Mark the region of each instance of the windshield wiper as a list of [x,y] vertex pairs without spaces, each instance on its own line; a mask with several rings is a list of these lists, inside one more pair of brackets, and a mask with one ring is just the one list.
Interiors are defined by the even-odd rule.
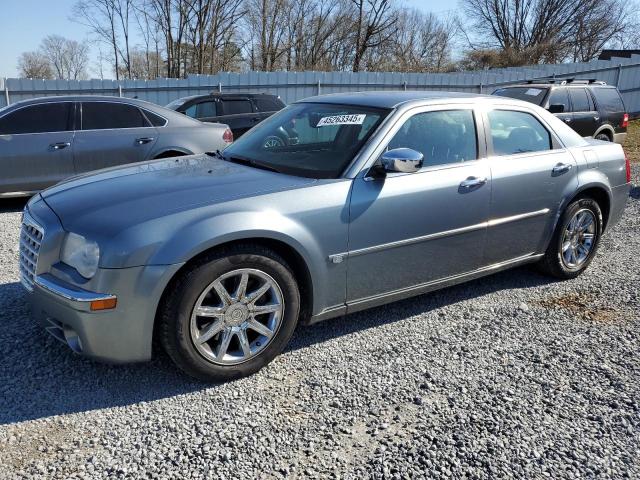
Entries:
[[221,154],[221,158],[225,160],[230,162],[248,166],[278,173],[282,173],[278,169],[270,165],[259,162],[255,160],[244,157],[236,156],[225,156]]
[[222,154],[222,152],[218,149],[219,150],[205,152],[206,154],[206,155],[217,158],[223,160],[225,160],[225,158]]

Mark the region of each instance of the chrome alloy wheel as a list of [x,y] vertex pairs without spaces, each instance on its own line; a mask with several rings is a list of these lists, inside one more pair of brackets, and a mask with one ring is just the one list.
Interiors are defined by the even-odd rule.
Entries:
[[190,328],[191,339],[198,352],[211,362],[222,365],[235,365],[245,362],[260,353],[272,341],[280,326],[284,313],[284,300],[282,292],[276,281],[266,273],[256,269],[244,268],[229,272],[221,276],[208,285],[196,301],[191,317]]
[[588,209],[581,209],[574,215],[565,228],[562,241],[562,260],[566,267],[572,269],[579,268],[586,260],[589,256],[593,248],[596,234],[596,220],[593,212]]

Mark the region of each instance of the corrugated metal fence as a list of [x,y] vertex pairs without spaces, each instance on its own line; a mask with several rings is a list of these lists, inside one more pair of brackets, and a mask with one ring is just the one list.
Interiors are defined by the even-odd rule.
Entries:
[[231,92],[269,92],[277,94],[287,103],[318,94],[372,90],[442,90],[489,93],[499,86],[516,83],[526,80],[553,76],[557,77],[596,78],[618,87],[622,94],[628,111],[640,116],[640,55],[634,55],[630,58],[616,58],[589,62],[519,67],[482,71],[443,73],[299,72],[268,72],[222,73],[214,75],[193,75],[185,79],[125,80],[118,82],[111,80],[88,80],[76,81],[20,79],[0,79],[0,106],[34,97],[70,94],[90,94],[135,97],[163,105],[179,97],[208,93],[212,91]]

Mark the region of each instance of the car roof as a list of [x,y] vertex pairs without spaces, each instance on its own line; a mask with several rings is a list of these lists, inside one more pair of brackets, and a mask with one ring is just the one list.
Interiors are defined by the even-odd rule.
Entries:
[[103,95],[59,95],[61,96],[38,97],[20,101],[11,104],[12,107],[18,105],[22,106],[31,104],[50,103],[70,101],[78,102],[81,101],[107,101],[115,103],[121,103],[134,104],[145,108],[157,107],[157,105],[153,103],[138,99],[123,97],[119,97]]
[[378,108],[395,108],[405,103],[416,101],[431,101],[434,103],[440,103],[444,100],[470,100],[491,99],[495,100],[495,97],[488,95],[458,92],[438,91],[370,91],[366,92],[360,92],[340,93],[323,95],[305,98],[296,103],[322,103],[333,104],[354,105]]

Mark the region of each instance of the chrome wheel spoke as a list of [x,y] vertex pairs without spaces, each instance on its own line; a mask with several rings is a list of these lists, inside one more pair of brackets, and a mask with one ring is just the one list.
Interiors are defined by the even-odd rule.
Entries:
[[226,306],[230,305],[233,301],[231,297],[224,286],[221,281],[216,281],[213,285],[214,290],[215,290],[223,304]]
[[247,296],[247,301],[248,299],[249,303],[254,303],[258,300],[267,292],[272,288],[272,285],[267,281],[259,288]]
[[270,339],[273,335],[273,331],[271,330],[265,325],[254,319],[251,319],[248,323],[247,327],[266,337]]
[[269,304],[265,305],[255,305],[252,310],[255,316],[256,315],[264,314],[269,313],[274,313],[280,311],[281,307],[281,305],[277,304]]
[[224,308],[216,307],[202,306],[198,306],[195,310],[196,315],[200,317],[214,317],[218,318],[224,316]]
[[233,335],[232,330],[228,328],[224,330],[217,352],[216,358],[222,360],[226,354],[231,340]]
[[237,334],[239,341],[243,354],[245,357],[249,357],[251,354],[251,350],[248,338],[245,330],[240,330]]
[[563,244],[562,248],[562,252],[566,252],[571,246],[571,242],[569,241],[565,241]]
[[235,301],[239,301],[244,299],[246,295],[246,290],[249,278],[249,274],[244,272],[241,276],[240,281],[237,288],[235,293],[234,296]]
[[201,332],[197,340],[201,344],[205,343],[212,338],[221,331],[223,330],[224,326],[224,321],[220,319],[212,323]]

